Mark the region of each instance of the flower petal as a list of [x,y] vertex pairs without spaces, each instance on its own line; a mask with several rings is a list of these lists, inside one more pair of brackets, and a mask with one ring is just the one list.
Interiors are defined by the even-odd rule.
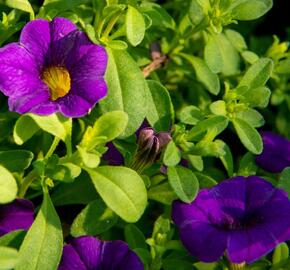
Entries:
[[74,38],[74,45],[67,58],[65,64],[69,70],[73,81],[76,77],[77,82],[81,79],[92,78],[90,79],[102,77],[105,73],[107,65],[108,57],[105,49],[101,46],[94,44],[90,41],[85,33],[79,31],[75,31],[67,42],[71,43]]
[[265,170],[274,173],[278,173],[282,171],[286,167],[290,166],[290,141],[283,137],[277,134],[270,132],[261,132],[262,137],[263,141],[263,150],[261,154],[256,157],[256,161],[259,166]]
[[182,242],[191,254],[196,257],[200,260],[206,262],[213,262],[218,260],[223,254],[226,249],[227,245],[227,241],[228,237],[226,232],[217,230],[216,228],[211,225],[207,223],[199,222],[192,221],[181,228],[180,233],[180,238]]
[[63,251],[62,258],[60,264],[58,268],[58,270],[87,270],[87,268],[81,259],[79,255],[76,250],[75,250],[71,244],[64,246]]
[[102,263],[101,269],[108,270],[110,269],[115,270],[128,270],[126,269],[142,270],[143,266],[139,258],[133,251],[129,250],[129,248],[127,244],[122,241],[107,241],[109,242],[104,242],[103,250]]
[[235,263],[240,263],[244,262],[251,263],[259,259],[263,256],[270,252],[280,242],[271,234],[271,227],[269,231],[266,227],[256,227],[248,230],[240,231],[233,231],[229,238],[228,250],[227,250],[230,260]]
[[23,199],[16,199],[16,200],[9,204],[3,205],[0,206],[0,236],[9,232],[12,231],[20,229],[28,230],[32,223],[33,223],[34,217],[34,208],[33,204],[29,200]]
[[101,262],[101,258],[103,242],[93,237],[89,236],[85,236],[76,238],[72,241],[72,245],[78,254],[82,261],[86,266],[87,269],[99,269]]
[[39,68],[42,68],[47,61],[48,53],[50,46],[51,41],[50,28],[50,24],[47,20],[41,19],[37,19],[32,21],[25,25],[21,33],[20,38],[20,42],[35,58]]
[[50,95],[47,88],[44,84],[40,84],[38,88],[35,89],[31,88],[31,94],[27,94],[22,96],[10,97],[8,101],[10,111],[15,111],[21,114],[29,112],[34,109],[34,107],[39,105],[40,104],[44,103],[49,102]]
[[61,65],[65,66],[65,62],[67,58],[70,58],[71,52],[75,46],[76,33],[78,32],[76,25],[69,20],[65,18],[58,17],[54,18],[50,24],[51,36],[51,49],[49,59],[49,65],[57,65],[57,66]]
[[96,103],[107,94],[107,85],[103,79],[99,79],[95,80],[85,80],[74,84],[69,94],[56,102],[60,105],[60,110],[65,116],[72,117],[80,117],[85,115],[89,112],[91,108],[93,108]]
[[36,63],[31,54],[22,46],[16,43],[12,43],[0,49],[0,90],[7,96],[22,96],[41,84],[40,78],[40,74],[37,67]]

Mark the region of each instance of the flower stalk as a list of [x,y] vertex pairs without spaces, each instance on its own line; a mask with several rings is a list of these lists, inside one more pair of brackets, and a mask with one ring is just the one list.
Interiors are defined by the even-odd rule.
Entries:
[[246,263],[244,262],[239,264],[231,263],[230,264],[230,270],[245,270],[246,268]]

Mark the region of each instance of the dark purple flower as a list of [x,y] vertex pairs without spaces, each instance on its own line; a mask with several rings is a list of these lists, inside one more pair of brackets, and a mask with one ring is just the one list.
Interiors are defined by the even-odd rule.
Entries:
[[63,18],[55,18],[50,22],[43,19],[37,19],[28,23],[22,30],[19,43],[12,43],[0,49],[0,90],[8,97],[9,109],[22,114],[30,112],[42,115],[47,115],[59,111],[64,115],[68,117],[79,117],[87,114],[97,101],[107,95],[107,87],[103,78],[107,64],[107,55],[104,48],[91,42],[85,34],[77,29],[76,25],[67,19]]
[[290,141],[283,137],[279,135],[275,134],[271,132],[261,132],[263,143],[263,150],[261,154],[256,157],[256,163],[263,169],[270,172],[275,173],[279,173],[285,168],[290,166]]
[[34,208],[33,204],[29,200],[23,199],[17,199],[11,203],[4,205],[0,205],[0,236],[1,236],[12,231],[21,229],[28,230],[34,220]]
[[203,261],[208,262],[217,261],[225,252],[232,263],[240,263],[244,262],[251,263],[268,253],[278,244],[290,238],[290,202],[287,195],[283,190],[274,188],[269,182],[255,176],[251,176],[247,178],[239,176],[222,182],[216,186],[210,189],[204,189],[200,191],[197,197],[192,203],[188,204],[177,201],[174,202],[172,208],[172,218],[174,222],[179,228],[181,241],[192,255]]
[[84,236],[73,239],[72,242],[64,247],[63,252],[62,259],[58,270],[143,270],[144,268],[142,263],[138,256],[134,252],[130,250],[127,244],[122,241],[102,241],[90,236]]
[[122,155],[114,145],[112,142],[110,142],[105,145],[109,148],[108,149],[107,151],[102,157],[103,159],[107,161],[109,165],[117,166],[118,165],[124,165],[124,159]]

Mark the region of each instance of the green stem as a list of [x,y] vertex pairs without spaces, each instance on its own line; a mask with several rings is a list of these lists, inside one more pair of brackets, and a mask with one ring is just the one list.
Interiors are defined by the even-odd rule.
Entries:
[[32,170],[24,179],[19,189],[18,197],[20,198],[24,198],[25,195],[31,183],[36,179],[37,179],[38,175],[36,172],[37,171]]
[[61,140],[57,137],[55,137],[49,149],[44,158],[44,159],[48,159],[53,153],[58,145],[60,141]]
[[109,22],[105,30],[104,30],[102,38],[107,39],[109,35],[119,18],[122,13],[123,12],[118,11],[112,18]]
[[245,262],[243,263],[238,264],[232,263],[230,263],[230,270],[245,270],[246,268],[246,263]]

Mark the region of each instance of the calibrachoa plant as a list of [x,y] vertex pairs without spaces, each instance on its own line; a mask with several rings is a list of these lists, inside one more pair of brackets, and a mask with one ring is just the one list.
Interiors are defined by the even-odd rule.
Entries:
[[290,270],[289,244],[290,240],[290,53],[289,47],[290,27],[282,19],[286,1],[257,0],[46,0],[0,0],[0,227],[0,270],[213,270]]

